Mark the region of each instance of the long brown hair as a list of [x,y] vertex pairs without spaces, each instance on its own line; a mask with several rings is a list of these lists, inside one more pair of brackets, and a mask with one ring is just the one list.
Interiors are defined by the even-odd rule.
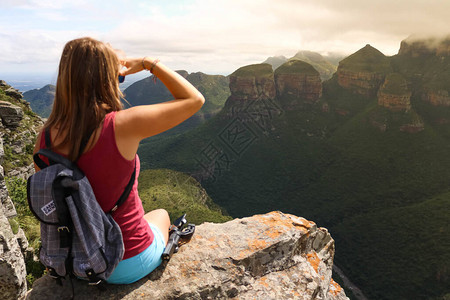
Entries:
[[123,96],[118,86],[119,64],[119,59],[110,46],[88,37],[71,40],[65,45],[60,62],[53,108],[44,128],[56,128],[58,133],[54,140],[63,133],[64,136],[60,144],[54,145],[54,147],[69,145],[68,158],[74,162],[81,154],[80,146],[86,144],[90,136],[100,125],[108,112],[122,110],[122,104],[120,100]]

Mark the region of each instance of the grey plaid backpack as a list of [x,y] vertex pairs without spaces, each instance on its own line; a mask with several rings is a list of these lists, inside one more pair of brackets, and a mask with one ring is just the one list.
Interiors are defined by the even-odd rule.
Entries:
[[[41,170],[29,177],[27,185],[27,196],[30,209],[40,222],[41,230],[41,238],[40,261],[48,268],[50,276],[59,280],[67,275],[72,275],[89,280],[89,284],[95,285],[108,278],[123,257],[124,247],[121,230],[110,214],[113,211],[127,199],[134,183],[136,168],[134,171],[126,188],[114,207],[110,212],[104,213],[96,199],[89,181],[77,165],[66,158],[48,149],[41,149],[33,157],[36,164]],[[39,156],[46,156],[51,164],[47,165]],[[46,131],[46,144],[50,140]]]

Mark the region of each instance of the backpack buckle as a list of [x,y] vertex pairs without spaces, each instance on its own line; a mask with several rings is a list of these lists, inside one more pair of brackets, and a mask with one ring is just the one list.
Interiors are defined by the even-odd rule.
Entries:
[[98,274],[93,271],[95,270],[91,269],[89,269],[85,271],[85,272],[88,278],[89,282],[88,284],[92,286],[95,285],[99,285],[102,281],[102,279],[99,279]]
[[47,267],[49,274],[50,277],[56,280],[57,284],[61,286],[63,285],[61,279],[65,277],[59,275],[54,268],[48,267]]
[[68,227],[66,226],[61,226],[59,227],[58,228],[58,232],[60,232],[60,233],[64,231],[67,231],[69,234],[70,231]]
[[101,279],[96,282],[89,282],[88,285],[94,286],[99,284],[103,281]]

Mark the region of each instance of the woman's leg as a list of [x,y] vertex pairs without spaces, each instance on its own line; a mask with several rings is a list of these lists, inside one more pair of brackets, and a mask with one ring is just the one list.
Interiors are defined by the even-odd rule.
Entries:
[[165,244],[167,244],[169,236],[169,229],[171,224],[169,215],[168,214],[166,210],[162,209],[157,209],[152,211],[151,211],[144,215],[144,219],[148,222],[153,224],[157,226],[160,230],[163,235],[165,242]]

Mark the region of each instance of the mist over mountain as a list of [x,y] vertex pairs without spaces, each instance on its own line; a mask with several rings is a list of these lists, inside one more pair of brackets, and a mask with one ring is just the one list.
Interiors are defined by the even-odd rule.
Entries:
[[303,50],[296,53],[293,57],[289,58],[289,59],[283,56],[278,56],[270,57],[263,62],[272,65],[274,71],[280,66],[289,60],[300,60],[309,64],[313,66],[320,74],[322,81],[330,79],[334,72],[336,72],[339,61],[344,57],[336,54],[324,56],[316,52]]
[[450,240],[448,221],[450,206],[450,157],[447,152],[450,147],[450,49],[445,39],[433,47],[422,47],[422,42],[403,41],[398,54],[389,58],[369,44],[342,60],[332,78],[322,83],[319,72],[305,62],[289,60],[274,71],[268,63],[241,67],[230,75],[230,96],[219,113],[197,128],[182,135],[143,144],[139,152],[144,168],[166,167],[191,174],[199,180],[213,200],[235,217],[280,210],[303,215],[327,227],[336,239],[336,262],[370,299],[434,299],[449,294]]
[[266,59],[263,63],[270,64],[274,70],[276,69],[283,64],[288,61],[288,60],[289,59],[284,56],[274,56]]

